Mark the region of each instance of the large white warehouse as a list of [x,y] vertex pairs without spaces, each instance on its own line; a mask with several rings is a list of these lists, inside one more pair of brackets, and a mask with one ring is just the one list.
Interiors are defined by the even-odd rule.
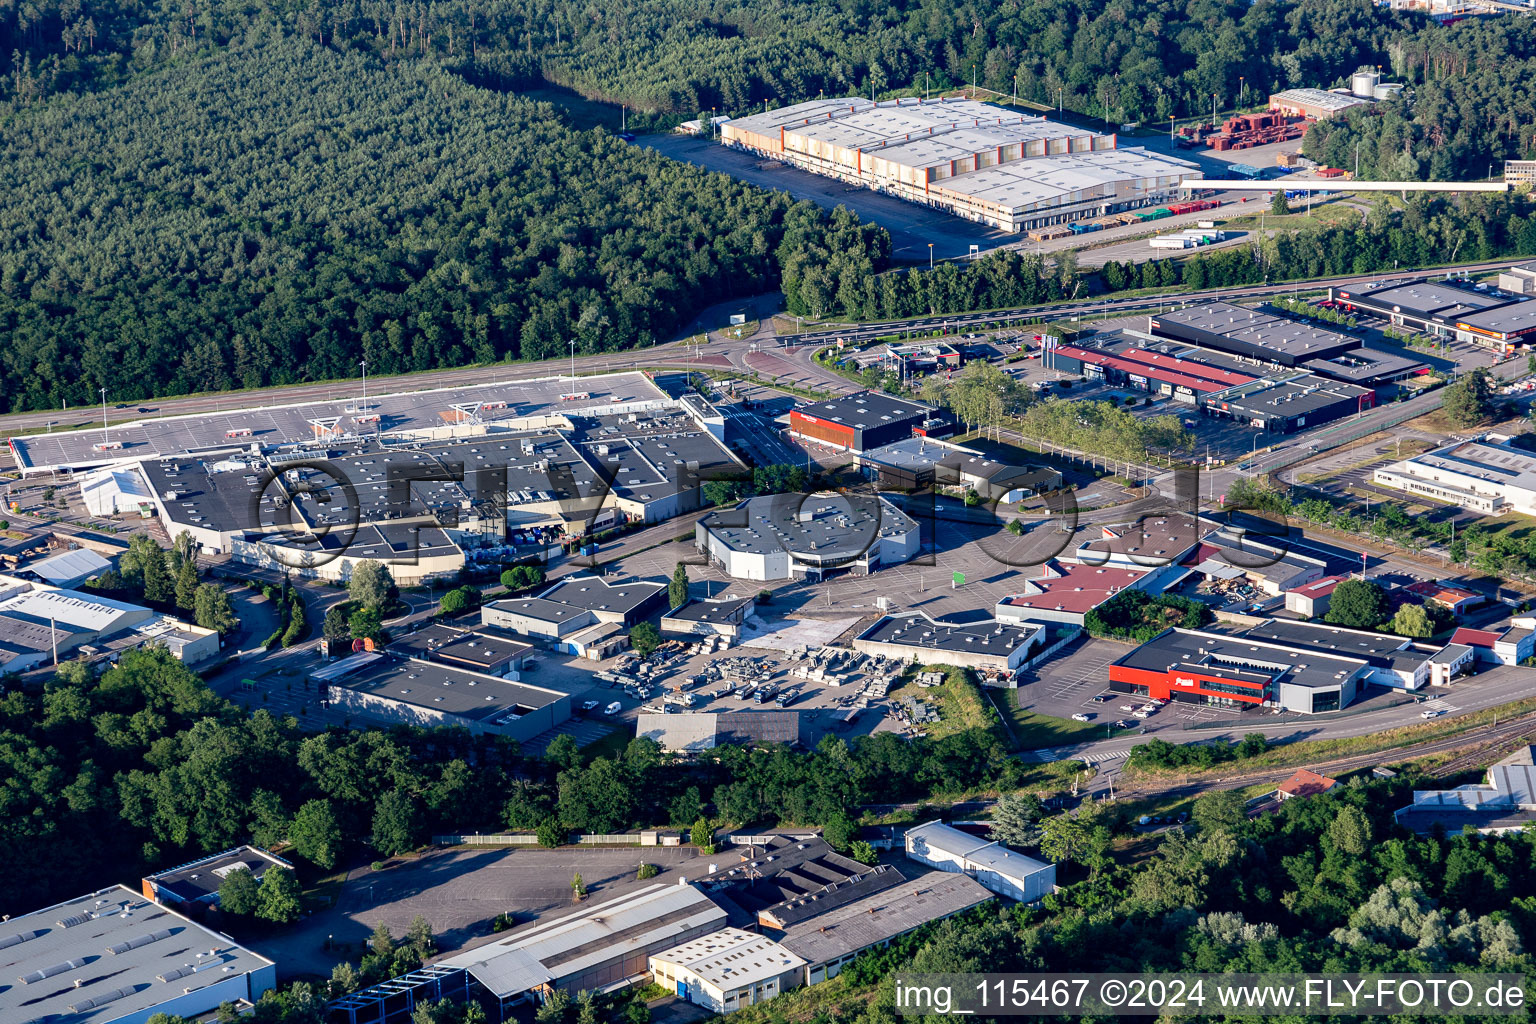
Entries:
[[1019,114],[973,100],[909,98],[877,102],[844,98],[816,100],[732,119],[721,125],[721,141],[826,176],[858,183],[1002,229],[1017,232],[1160,203],[1175,196],[1180,181],[1202,176],[1197,166],[1186,161],[1136,148],[1120,149],[1115,135],[1102,135],[1041,116]]

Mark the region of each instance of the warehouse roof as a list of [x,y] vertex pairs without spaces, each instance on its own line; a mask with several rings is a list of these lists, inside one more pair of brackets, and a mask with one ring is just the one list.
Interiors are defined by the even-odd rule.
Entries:
[[755,605],[756,598],[751,596],[741,598],[713,600],[691,600],[679,607],[669,611],[662,617],[679,621],[705,623],[724,623],[734,621],[734,616],[745,608],[749,608]]
[[271,966],[271,962],[225,937],[154,903],[127,886],[114,886],[34,912],[9,918],[0,941],[6,984],[0,984],[0,1024],[58,1020],[110,1020],[146,1013],[167,1002],[181,998],[185,990],[205,988],[238,975]]
[[1160,314],[1152,319],[1155,328],[1182,327],[1242,342],[1297,359],[1312,359],[1361,346],[1358,339],[1308,323],[1276,316],[1230,303],[1216,301],[1198,304]]
[[1346,289],[1340,294],[1358,304],[1363,302],[1374,307],[1390,307],[1397,312],[1405,312],[1415,317],[1436,319],[1448,322],[1483,310],[1508,304],[1510,299],[1456,286],[1447,282],[1423,280],[1406,283],[1392,283],[1378,288]]
[[58,586],[69,586],[99,574],[112,566],[111,562],[89,549],[78,548],[25,564],[18,571],[32,574],[49,583]]
[[[482,970],[490,977],[501,977],[503,984],[521,984],[529,978],[557,981],[604,963],[633,955],[662,940],[701,927],[721,927],[726,922],[726,914],[696,887],[687,884],[673,885],[654,883],[602,901],[588,903],[567,914],[542,919],[493,942],[439,961],[438,966],[467,968],[483,983]],[[503,971],[498,965],[499,958],[511,953],[515,970]],[[499,996],[528,990],[524,987],[498,991]]]
[[399,660],[362,653],[352,655],[326,668],[328,684],[380,698],[497,726],[512,722],[533,710],[547,706],[567,697],[566,693],[418,659]]
[[249,871],[258,879],[272,866],[292,868],[289,862],[254,846],[245,845],[228,850],[146,876],[145,881],[185,901],[199,901],[217,892],[227,874],[242,868]]
[[952,623],[932,618],[924,611],[883,616],[858,636],[857,641],[897,645],[917,650],[969,653],[1007,658],[1018,647],[1029,642],[1038,630],[1038,626],[1023,626],[991,620],[969,623]]
[[666,589],[666,583],[642,579],[631,579],[611,583],[602,577],[592,576],[570,576],[562,579],[538,595],[539,600],[561,604],[598,613],[619,614],[628,615]]
[[[1394,655],[1410,650],[1412,642],[1409,638],[1346,628],[1323,623],[1270,619],[1249,627],[1241,636],[1274,643],[1311,649],[1377,663]],[[1417,660],[1423,661],[1428,652],[1417,655]]]
[[390,652],[404,656],[460,662],[480,668],[486,668],[520,656],[533,649],[531,645],[505,637],[481,632],[459,629],[438,622],[391,642]]
[[1188,515],[1175,513],[1158,517],[1146,517],[1131,523],[1102,526],[1100,538],[1080,544],[1070,559],[1089,565],[1103,565],[1113,557],[1127,558],[1139,566],[1151,568],[1178,562],[1197,543],[1202,528],[1196,519]]
[[711,749],[724,744],[778,743],[797,744],[801,741],[803,712],[781,710],[767,711],[743,710],[723,713],[706,712],[665,714],[641,713],[636,720],[636,736],[655,740],[665,751],[692,752]]
[[794,411],[801,416],[828,421],[861,429],[869,429],[896,421],[931,418],[938,412],[934,407],[897,398],[873,391],[866,391],[802,406]]
[[1041,871],[1049,869],[1051,865],[1010,849],[994,841],[984,840],[938,821],[932,821],[907,831],[905,839],[908,849],[921,857],[928,849],[963,860],[1009,878],[1022,879]]
[[651,959],[671,964],[688,971],[705,983],[721,990],[729,990],[762,983],[804,966],[806,961],[768,937],[735,928],[726,928],[653,955]]
[[929,187],[935,192],[966,196],[1017,213],[1083,193],[1093,196],[1113,196],[1122,183],[1130,185],[1157,178],[1199,179],[1204,174],[1194,163],[1131,147],[1014,160],[940,179]]
[[1347,383],[1328,380],[1314,374],[1308,373],[1280,378],[1266,378],[1251,384],[1213,395],[1206,403],[1240,416],[1265,419],[1302,417],[1342,402],[1355,401],[1358,405],[1364,397],[1373,395],[1370,389]]
[[1271,94],[1271,104],[1291,105],[1300,104],[1312,105],[1336,112],[1363,104],[1367,104],[1373,101],[1346,93],[1334,92],[1312,88],[1297,88],[1285,90]]
[[1043,567],[1043,575],[1026,581],[1022,592],[1005,596],[998,603],[1000,607],[1061,611],[1083,615],[1125,588],[1133,586],[1147,574],[1142,570],[1051,561]]
[[969,875],[935,871],[926,873],[911,881],[790,927],[780,941],[785,947],[812,965],[828,963],[841,957],[887,941],[929,922],[950,916],[993,899],[993,895]]
[[1366,666],[1365,660],[1249,637],[1175,628],[1163,633],[1116,660],[1113,664],[1162,674],[1182,670],[1258,683],[1281,682],[1312,688],[1340,687],[1346,679]]
[[104,635],[125,628],[129,620],[149,617],[149,609],[74,590],[35,588],[0,602],[0,612],[11,617],[21,617],[41,624],[52,622],[57,627],[71,627]]
[[918,523],[883,497],[820,492],[808,496],[793,492],[754,497],[736,509],[716,510],[699,520],[699,525],[732,550],[760,554],[788,551],[798,560],[835,565],[867,554],[879,538],[904,536],[919,528]]

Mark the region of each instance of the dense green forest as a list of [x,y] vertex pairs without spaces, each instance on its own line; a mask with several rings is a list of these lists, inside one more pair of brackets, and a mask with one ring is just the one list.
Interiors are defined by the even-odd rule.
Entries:
[[692,766],[665,761],[654,741],[635,740],[616,757],[589,759],[566,737],[557,738],[543,758],[523,757],[515,742],[453,730],[351,730],[305,733],[297,719],[277,719],[254,702],[252,714],[214,695],[198,677],[161,650],[131,652],[99,677],[83,664],[66,664],[42,690],[12,688],[0,698],[0,852],[13,867],[0,878],[0,913],[17,913],[113,880],[132,881],[143,870],[251,840],[266,846],[289,841],[300,860],[326,869],[370,850],[389,855],[414,848],[436,833],[550,825],[596,832],[670,822],[688,825],[707,812],[737,823],[822,823],[856,816],[855,804],[1015,784],[1024,768],[990,730],[910,743],[890,733],[846,744],[831,741],[805,756],[782,749],[765,756],[734,747],[711,751]]
[[[521,100],[515,90],[552,81],[675,119],[709,106],[731,111],[818,94],[953,84],[968,78],[1031,98],[1125,121],[1202,111],[1212,92],[1224,106],[1277,86],[1329,84],[1361,63],[1383,63],[1414,87],[1408,100],[1314,129],[1306,145],[1333,164],[1361,145],[1363,172],[1466,174],[1532,149],[1536,19],[1502,17],[1443,29],[1357,1],[1025,0],[999,5],[808,0],[626,0],[598,6],[569,0],[176,4],[160,0],[11,0],[0,5],[0,278],[0,410],[90,403],[104,384],[118,400],[352,376],[363,358],[378,374],[565,353],[621,350],[666,339],[706,303],[782,286],[795,313],[900,316],[1037,302],[1094,291],[1072,263],[1001,254],[970,269],[884,275],[891,245],[884,230],[626,146],[606,131],[574,132],[554,108]],[[1270,254],[1230,250],[1191,262],[1187,283],[1299,275],[1315,265],[1353,269],[1412,264],[1459,248],[1434,218],[1467,227],[1466,256],[1534,251],[1515,206],[1413,206],[1359,239],[1302,233]],[[1179,266],[1159,261],[1119,274],[1129,287],[1178,284]]]
[[196,56],[113,89],[38,105],[6,118],[0,154],[0,336],[6,337],[0,403],[9,408],[89,403],[102,383],[120,398],[351,376],[363,356],[376,374],[486,361],[563,355],[571,338],[582,352],[610,350],[664,339],[692,310],[713,301],[777,287],[781,261],[836,255],[840,265],[867,272],[884,262],[889,245],[885,231],[625,145],[607,133],[573,133],[544,107],[476,87],[428,62],[380,65],[366,56],[334,52],[301,38],[275,36]]
[[450,0],[438,3],[331,0],[319,3],[185,4],[160,0],[39,0],[0,7],[0,52],[12,54],[11,94],[24,100],[62,89],[114,82],[156,63],[175,62],[204,44],[225,45],[255,24],[284,24],[326,46],[362,50],[390,60],[429,56],[517,85],[543,79],[648,111],[688,114],[712,107],[735,113],[767,101],[784,103],[816,95],[971,82],[1009,93],[1017,75],[1020,95],[1045,104],[1100,114],[1120,120],[1144,120],[1207,110],[1213,93],[1229,104],[1244,86],[1254,94],[1276,87],[1330,84],[1363,62],[1378,63],[1389,42],[1411,36],[1425,23],[1378,10],[1367,0],[1109,0],[1020,0],[1004,4],[923,0],[624,0],[598,4],[583,0]]

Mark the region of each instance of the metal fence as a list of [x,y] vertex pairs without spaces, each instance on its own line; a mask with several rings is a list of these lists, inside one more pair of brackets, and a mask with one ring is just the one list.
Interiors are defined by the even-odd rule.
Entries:
[[431,837],[433,844],[443,846],[465,845],[478,846],[507,846],[538,845],[537,835],[527,834],[473,834],[471,835],[439,835]]
[[[1443,403],[1443,389],[1424,397],[1422,404],[1415,402],[1402,403],[1403,408],[1391,416],[1381,419],[1374,419],[1365,424],[1340,429],[1339,433],[1329,432],[1329,449],[1335,449],[1439,409]],[[1298,446],[1274,459],[1266,461],[1261,468],[1264,473],[1272,473],[1315,456],[1319,452]]]

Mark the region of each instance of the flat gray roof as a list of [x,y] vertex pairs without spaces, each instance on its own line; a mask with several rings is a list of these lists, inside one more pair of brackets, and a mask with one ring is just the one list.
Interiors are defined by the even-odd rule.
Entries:
[[764,495],[752,498],[736,509],[716,510],[699,520],[699,524],[733,550],[764,555],[786,549],[799,560],[829,562],[852,558],[867,552],[879,537],[901,536],[919,528],[918,523],[881,496],[872,502],[866,494],[853,501],[847,496],[829,491],[808,495],[795,493]]
[[146,880],[186,901],[196,901],[217,892],[226,874],[243,867],[258,879],[272,866],[292,867],[288,862],[256,847],[245,845],[228,850],[146,876]]
[[732,616],[745,607],[749,607],[755,604],[755,597],[749,596],[743,598],[719,600],[692,600],[681,606],[666,613],[663,617],[682,621],[706,623],[718,623],[731,621]]
[[667,583],[642,579],[631,579],[611,583],[602,577],[590,576],[567,576],[537,595],[539,600],[558,603],[575,608],[597,612],[629,614],[667,589]]
[[486,666],[490,666],[532,650],[532,645],[498,635],[456,628],[439,622],[391,641],[390,651],[411,657],[455,659]]
[[960,652],[1008,658],[1015,648],[1029,641],[1038,629],[991,620],[973,623],[958,624],[933,619],[920,612],[883,616],[856,638],[860,641],[891,644],[918,650]]
[[938,410],[931,406],[898,398],[873,391],[865,391],[799,407],[796,411],[804,415],[862,429],[867,429],[906,419],[927,419],[937,415]]
[[1340,402],[1354,401],[1358,403],[1363,396],[1372,394],[1370,389],[1339,381],[1333,381],[1311,373],[1286,379],[1265,378],[1250,385],[1242,385],[1232,389],[1233,394],[1217,393],[1207,404],[1218,404],[1224,411],[1268,419],[1279,417],[1294,418],[1330,407]]
[[1367,664],[1365,660],[1253,637],[1174,628],[1118,658],[1114,664],[1162,674],[1181,668],[1254,682],[1281,682],[1317,689],[1340,687],[1349,676]]
[[[425,391],[369,393],[365,409],[359,387],[356,395],[336,400],[240,409],[238,399],[231,399],[232,408],[220,412],[147,419],[112,425],[107,438],[123,448],[98,452],[94,446],[104,440],[101,429],[86,429],[12,438],[12,445],[23,468],[81,467],[210,450],[247,450],[252,443],[268,448],[284,444],[311,444],[315,436],[309,420],[336,418],[343,435],[360,436],[444,427],[443,413],[465,403],[504,403],[504,407],[482,409],[478,416],[485,423],[543,413],[571,413],[623,403],[662,400],[666,395],[643,373],[627,372],[579,378],[557,377],[489,383]],[[357,422],[360,416],[379,416],[378,425]],[[566,394],[584,394],[589,397],[564,400]]]
[[107,1021],[150,1011],[164,1003],[182,998],[184,990],[205,988],[234,976],[272,966],[272,962],[234,943],[231,939],[155,904],[133,889],[118,885],[27,914],[11,917],[0,933],[0,1024],[27,1024],[40,1021]]
[[[501,725],[567,697],[566,693],[457,668],[440,663],[414,659],[402,660],[386,657],[356,662],[354,671],[339,673],[328,680],[330,685],[478,722]],[[347,660],[365,658],[366,653],[351,655]],[[340,668],[345,662],[338,662],[331,668]]]
[[783,946],[813,965],[823,964],[891,939],[929,922],[950,916],[993,899],[993,895],[973,878],[963,874],[932,871],[912,880],[790,927],[780,941]]
[[1361,346],[1358,339],[1308,323],[1281,317],[1217,300],[1159,314],[1154,319],[1161,325],[1177,325],[1286,354],[1294,358],[1311,358]]

